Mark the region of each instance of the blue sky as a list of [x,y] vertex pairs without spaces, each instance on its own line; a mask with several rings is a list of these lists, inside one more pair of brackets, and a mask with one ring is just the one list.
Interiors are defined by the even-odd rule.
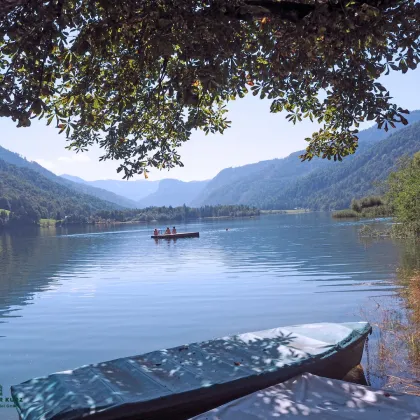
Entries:
[[[181,148],[180,153],[185,167],[166,171],[151,171],[149,180],[159,180],[165,178],[175,178],[187,181],[210,179],[224,168],[239,166],[264,160],[284,157],[295,151],[303,149],[306,145],[304,138],[310,136],[318,126],[307,121],[294,125],[285,120],[285,114],[269,114],[270,101],[258,99],[249,94],[247,98],[229,103],[229,119],[233,126],[222,135],[205,135],[201,132],[193,133],[192,139]],[[33,120],[32,126],[28,128],[16,128],[13,122],[5,118],[0,118],[0,145],[39,163],[57,174],[65,173],[81,177],[87,180],[106,179],[121,179],[122,175],[115,172],[118,165],[116,161],[99,162],[100,149],[96,147],[86,153],[76,154],[65,149],[66,144],[65,135],[58,135],[58,130],[51,126],[46,126],[44,121]],[[420,69],[405,74],[393,73],[381,80],[390,91],[398,105],[411,110],[420,109]]]

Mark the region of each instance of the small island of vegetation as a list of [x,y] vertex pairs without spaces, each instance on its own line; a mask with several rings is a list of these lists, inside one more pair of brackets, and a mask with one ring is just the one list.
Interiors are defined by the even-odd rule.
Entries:
[[[393,217],[396,222],[392,227],[387,234],[395,237],[420,237],[420,152],[417,152],[412,158],[406,157],[401,160],[398,165],[398,169],[390,174],[384,185],[385,189],[383,196],[376,196],[366,197],[359,200],[353,199],[351,205],[351,209],[338,211],[333,213],[333,218],[348,218],[355,217],[360,218]],[[362,230],[364,232],[369,231],[371,236],[377,236],[375,230],[370,228]],[[384,235],[383,231],[380,236]]]
[[377,196],[369,196],[358,200],[353,198],[350,209],[346,209],[337,211],[333,213],[333,218],[366,218],[387,217],[392,216],[392,209],[387,203],[383,197]]

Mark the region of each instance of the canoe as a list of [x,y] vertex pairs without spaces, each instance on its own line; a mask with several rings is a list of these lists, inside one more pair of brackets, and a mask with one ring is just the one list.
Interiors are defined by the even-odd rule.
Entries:
[[184,238],[199,237],[199,232],[185,232],[187,233],[168,234],[152,235],[151,238],[156,239],[169,239]]
[[370,324],[363,322],[337,324],[327,323],[300,325],[237,335],[148,353],[143,355],[118,359],[33,379],[10,388],[20,417],[26,420],[53,420],[92,419],[110,420],[117,419],[184,419],[214,408],[234,399],[285,381],[304,372],[340,379],[360,362],[366,338],[371,331]]
[[350,419],[365,420],[412,420],[420,418],[420,398],[417,396],[376,389],[362,385],[338,380],[325,378],[306,373],[285,382],[251,394],[226,404],[213,410],[197,416],[189,420],[258,420],[265,419],[296,420],[346,420]]

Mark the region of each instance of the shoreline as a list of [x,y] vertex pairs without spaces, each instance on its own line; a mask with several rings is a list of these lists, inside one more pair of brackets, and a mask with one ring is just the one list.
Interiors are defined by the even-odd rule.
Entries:
[[263,214],[267,215],[272,214],[296,214],[309,213],[313,212],[312,210],[308,209],[291,209],[289,210],[260,210],[260,213]]
[[213,216],[198,218],[192,218],[181,220],[168,219],[164,220],[140,221],[128,221],[122,222],[118,221],[112,222],[114,221],[108,222],[97,222],[91,224],[95,225],[100,225],[123,224],[151,224],[171,222],[172,224],[173,222],[180,223],[193,221],[208,220],[231,219],[255,218],[260,216],[258,215],[251,216]]
[[26,227],[47,229],[52,228],[64,228],[72,226],[92,226],[96,225],[101,226],[124,225],[150,225],[172,223],[180,223],[201,221],[210,220],[222,220],[245,219],[256,219],[263,215],[294,214],[301,214],[314,212],[313,210],[305,209],[291,209],[287,210],[260,210],[259,214],[238,216],[211,216],[196,218],[189,218],[182,220],[167,219],[163,220],[152,220],[148,221],[142,220],[116,221],[107,221],[103,220],[99,221],[84,223],[75,223],[61,224],[60,222],[53,219],[41,219],[40,223],[32,225],[8,226],[3,229],[0,229],[2,231],[6,231],[28,228]]
[[[176,223],[182,223],[187,222],[204,220],[235,219],[243,219],[256,218],[261,215],[252,215],[250,216],[213,216],[197,218],[190,218],[182,220],[167,219],[163,220],[157,220],[145,221],[141,220],[121,221],[99,221],[88,223],[71,223],[67,224],[53,223],[42,223],[31,226],[42,228],[59,227],[63,228],[71,226],[81,226],[104,225],[113,225],[134,224],[151,225],[155,224]],[[23,224],[21,227],[25,227]]]

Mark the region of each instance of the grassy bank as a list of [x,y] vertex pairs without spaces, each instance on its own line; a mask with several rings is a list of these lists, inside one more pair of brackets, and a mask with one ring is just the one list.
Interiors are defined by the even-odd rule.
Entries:
[[377,328],[379,332],[378,339],[370,350],[373,356],[371,373],[380,381],[379,386],[414,395],[420,396],[420,383],[418,379],[420,375],[420,270],[408,270],[400,267],[397,272],[395,283],[398,287],[395,296],[382,298],[376,301],[376,310],[364,314],[364,318]]
[[332,216],[334,218],[359,218],[360,216],[360,214],[350,209],[346,209],[344,210],[340,210],[333,213]]
[[337,211],[332,214],[332,218],[378,218],[389,217],[393,215],[393,213],[391,209],[388,205],[381,197],[375,196],[370,196],[357,200],[353,199],[351,203],[351,208]]
[[57,220],[53,219],[40,219],[39,224],[39,226],[44,228],[47,227],[51,227],[56,226],[56,224]]

